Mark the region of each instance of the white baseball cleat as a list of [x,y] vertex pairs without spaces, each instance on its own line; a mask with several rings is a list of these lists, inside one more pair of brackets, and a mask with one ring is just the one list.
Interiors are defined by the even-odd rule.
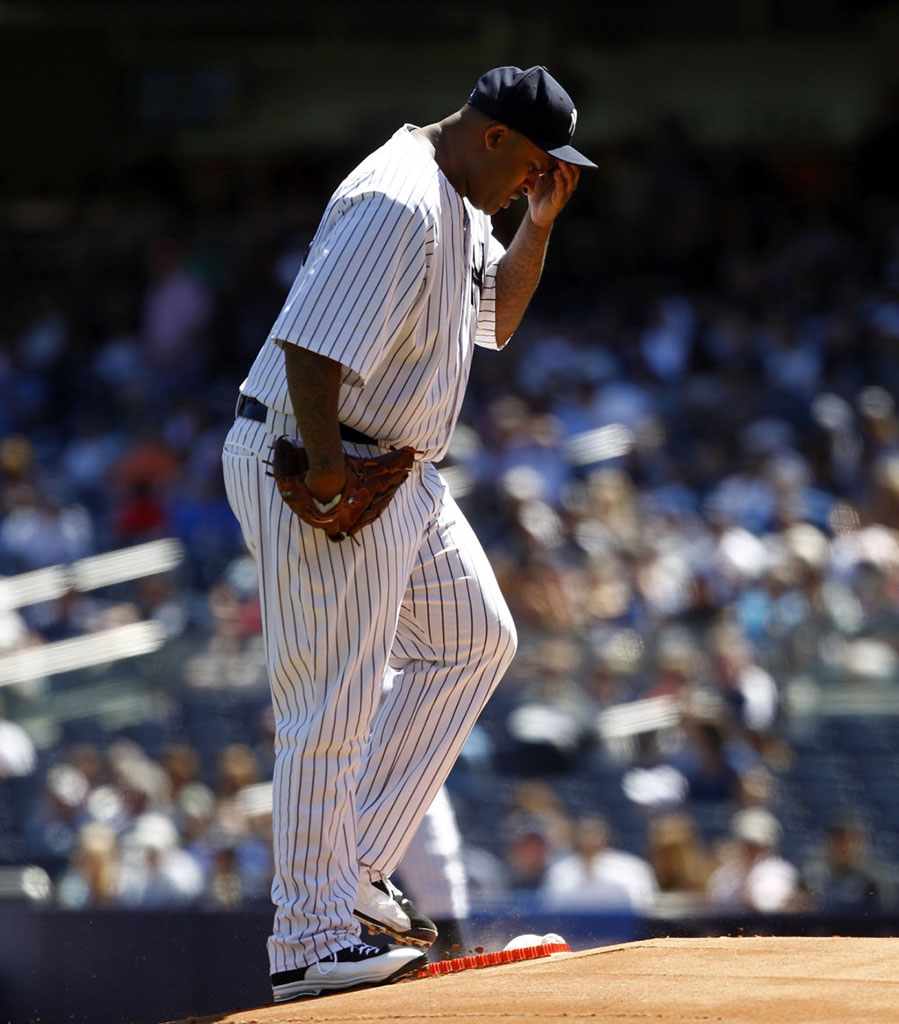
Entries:
[[276,1004],[361,988],[377,986],[394,982],[428,964],[427,955],[417,950],[395,945],[378,948],[361,942],[341,950],[332,956],[302,968],[275,973],[271,978],[273,1000]]
[[411,901],[389,880],[368,883],[360,880],[355,904],[354,915],[372,930],[384,933],[401,943],[427,948],[439,936],[435,923],[417,909]]

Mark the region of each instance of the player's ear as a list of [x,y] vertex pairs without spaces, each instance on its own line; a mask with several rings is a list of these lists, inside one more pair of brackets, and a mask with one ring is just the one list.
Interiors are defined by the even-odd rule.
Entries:
[[507,137],[509,132],[508,126],[501,123],[492,123],[486,130],[484,136],[485,148],[491,151],[497,149]]

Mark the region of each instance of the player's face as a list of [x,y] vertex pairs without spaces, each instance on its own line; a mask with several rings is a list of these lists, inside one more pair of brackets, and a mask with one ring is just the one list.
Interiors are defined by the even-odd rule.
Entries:
[[488,150],[479,191],[468,197],[476,207],[492,215],[521,197],[531,194],[535,189],[540,178],[555,165],[555,160],[517,132],[507,129]]

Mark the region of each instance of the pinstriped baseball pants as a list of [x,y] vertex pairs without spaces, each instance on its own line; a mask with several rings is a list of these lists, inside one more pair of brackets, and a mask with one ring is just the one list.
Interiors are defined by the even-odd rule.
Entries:
[[434,920],[447,919],[467,920],[470,910],[466,870],[462,855],[462,842],[452,803],[445,786],[438,792],[413,836],[398,868],[399,879],[404,891],[421,911]]
[[[347,945],[360,931],[352,912],[360,873],[374,879],[390,875],[451,768],[469,732],[515,653],[515,627],[485,554],[433,465],[418,461],[382,516],[351,539],[336,544],[297,519],[283,502],[263,463],[274,436],[297,433],[294,419],[270,411],[268,425],[238,417],[225,440],[223,466],[227,494],[258,567],[265,647],[276,723],[274,788],[275,922],[268,946],[272,974],[317,961]],[[381,695],[388,673],[393,684]]]

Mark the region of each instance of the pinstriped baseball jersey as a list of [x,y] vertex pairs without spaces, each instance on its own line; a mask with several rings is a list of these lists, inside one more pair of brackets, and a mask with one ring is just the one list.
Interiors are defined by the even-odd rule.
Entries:
[[292,413],[280,345],[294,343],[340,362],[345,367],[338,408],[341,422],[396,446],[412,446],[431,462],[444,456],[464,397],[474,344],[496,347],[494,312],[496,266],[504,251],[491,232],[490,218],[460,197],[407,125],[364,161],[338,188],[328,205],[304,263],[280,313],[241,390],[276,410]]

